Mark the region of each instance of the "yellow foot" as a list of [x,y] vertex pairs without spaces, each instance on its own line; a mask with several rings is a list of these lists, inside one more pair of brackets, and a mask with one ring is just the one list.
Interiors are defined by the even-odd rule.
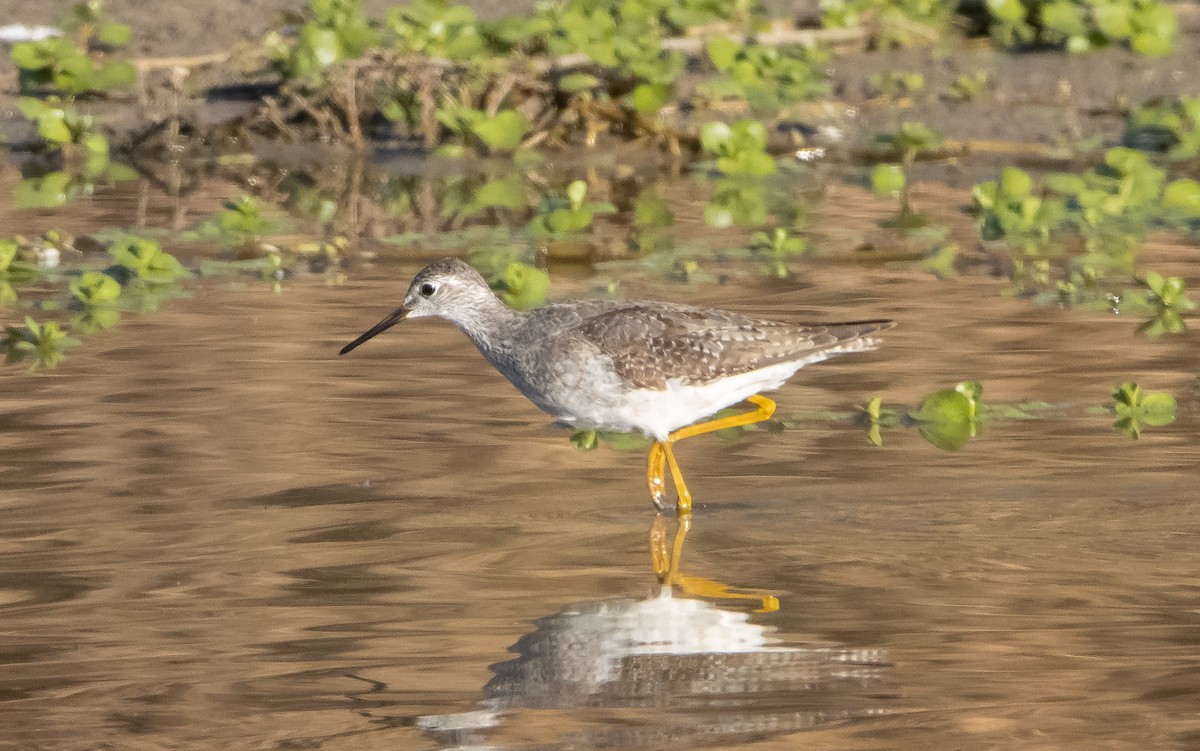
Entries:
[[716,580],[683,574],[680,569],[683,547],[692,522],[690,514],[680,515],[677,520],[678,526],[675,537],[668,550],[667,522],[662,514],[657,514],[650,530],[650,549],[652,564],[656,577],[662,586],[677,588],[686,595],[706,599],[727,599],[754,600],[760,604],[754,612],[765,613],[774,612],[780,608],[779,598],[760,590],[734,588]]

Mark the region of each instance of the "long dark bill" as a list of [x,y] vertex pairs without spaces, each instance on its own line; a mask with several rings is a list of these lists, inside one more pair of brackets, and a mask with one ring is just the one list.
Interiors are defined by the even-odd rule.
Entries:
[[339,355],[344,355],[357,347],[363,343],[404,320],[408,313],[408,309],[404,307],[400,307],[360,336],[345,346],[339,351]]

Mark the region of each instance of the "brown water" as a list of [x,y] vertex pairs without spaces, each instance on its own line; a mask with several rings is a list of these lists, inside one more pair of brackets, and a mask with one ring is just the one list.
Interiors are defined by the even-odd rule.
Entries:
[[[757,614],[745,599],[694,599],[658,592],[646,543],[652,521],[641,451],[580,451],[496,374],[448,323],[412,321],[342,359],[335,351],[394,305],[415,265],[384,264],[334,288],[302,278],[276,297],[263,284],[192,282],[191,296],[87,341],[55,372],[4,371],[0,416],[0,746],[15,748],[433,749],[448,748],[1174,749],[1200,747],[1200,579],[1195,334],[1149,342],[1107,315],[1034,306],[996,294],[1003,282],[979,276],[946,283],[912,269],[817,267],[788,282],[739,277],[727,283],[636,291],[785,318],[889,316],[901,322],[880,351],[808,368],[777,394],[785,432],[749,432],[733,443],[698,437],[677,450],[699,505],[683,556],[686,573],[780,597],[779,611]],[[1060,406],[1043,420],[992,422],[959,453],[937,450],[909,428],[887,430],[879,450],[849,421],[796,419],[814,411],[846,412],[876,393],[898,407],[966,377],[983,381],[987,401],[1043,400]],[[1115,384],[1133,379],[1180,396],[1179,420],[1131,442],[1111,429],[1112,415],[1096,413]],[[595,294],[587,275],[561,275],[555,295]],[[1166,257],[1195,276],[1194,248],[1177,248]],[[852,211],[834,205],[829,213],[852,225]]]

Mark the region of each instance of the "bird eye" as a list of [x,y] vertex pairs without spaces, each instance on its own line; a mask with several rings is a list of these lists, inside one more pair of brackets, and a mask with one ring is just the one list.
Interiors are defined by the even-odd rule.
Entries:
[[420,294],[425,297],[430,297],[434,294],[436,290],[435,286],[429,283],[424,283],[420,288]]

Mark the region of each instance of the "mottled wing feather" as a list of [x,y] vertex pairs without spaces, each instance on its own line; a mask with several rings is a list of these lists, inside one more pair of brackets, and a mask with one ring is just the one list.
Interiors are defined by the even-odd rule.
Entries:
[[869,321],[838,324],[791,324],[753,319],[729,312],[657,303],[629,303],[580,318],[577,333],[610,357],[616,374],[637,388],[662,389],[671,381],[699,384],[792,360],[811,359],[825,352],[832,355],[850,343],[891,326],[889,321]]

